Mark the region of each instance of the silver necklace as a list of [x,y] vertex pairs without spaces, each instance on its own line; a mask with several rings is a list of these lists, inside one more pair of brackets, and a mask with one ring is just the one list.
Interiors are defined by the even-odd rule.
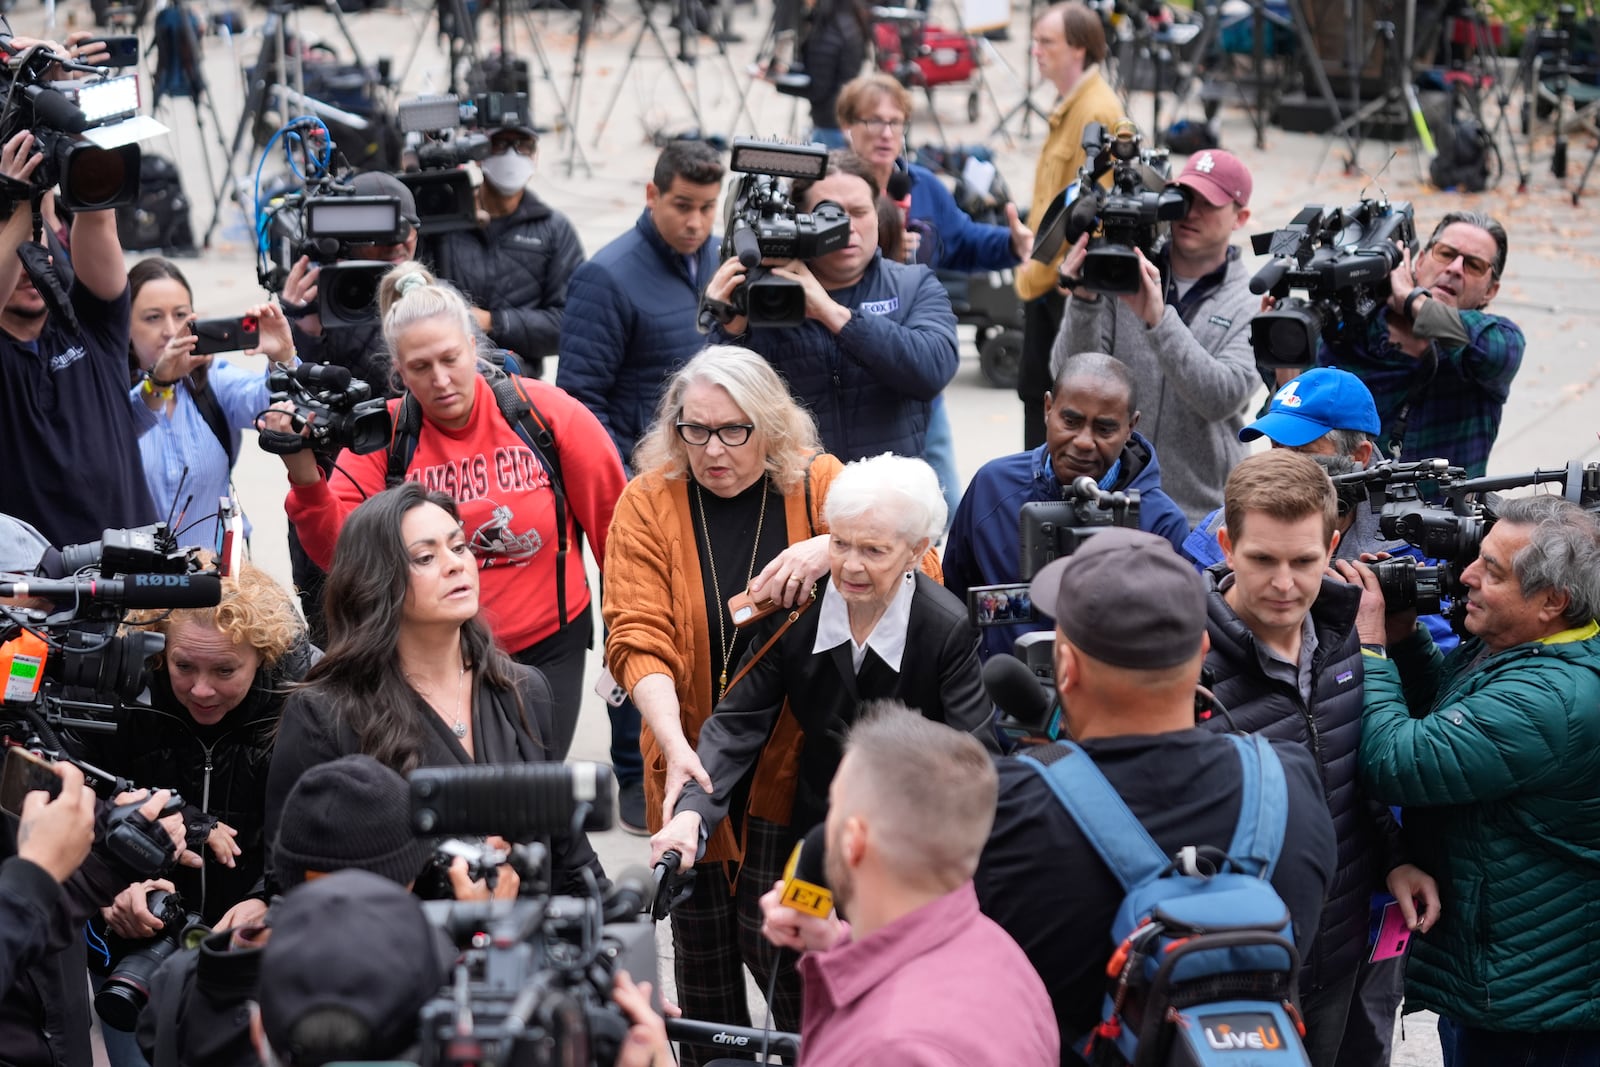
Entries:
[[[464,660],[458,670],[458,689],[454,712],[454,719],[449,727],[457,739],[464,739],[468,732],[468,725],[463,716],[462,711],[464,692],[465,666]],[[410,675],[402,672],[414,689],[423,695],[426,700],[430,694],[422,689]]]

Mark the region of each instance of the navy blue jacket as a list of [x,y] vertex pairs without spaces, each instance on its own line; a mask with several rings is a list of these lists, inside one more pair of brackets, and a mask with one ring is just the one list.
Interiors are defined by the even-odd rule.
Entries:
[[556,384],[583,403],[600,421],[615,442],[624,464],[629,466],[635,445],[652,423],[666,378],[703,348],[708,340],[695,326],[700,292],[718,266],[719,239],[713,234],[696,254],[698,284],[691,282],[684,258],[664,241],[646,208],[632,230],[616,238],[576,270],[569,281],[562,324]]
[[[949,532],[943,563],[945,586],[965,601],[969,589],[978,586],[1020,582],[1020,507],[1027,502],[1062,500],[1062,487],[1053,470],[1046,443],[1033,450],[1000,457],[984,465],[973,478],[957,510]],[[1114,490],[1140,492],[1140,528],[1166,538],[1177,549],[1188,532],[1184,514],[1160,487],[1160,465],[1153,446],[1135,430],[1120,455],[1121,469]],[[1045,620],[1036,623],[989,627],[981,631],[980,655],[984,660],[997,653],[1010,651],[1016,638],[1029,631],[1048,629],[1053,624]]]
[[968,273],[1013,268],[1020,262],[1012,250],[1010,227],[978,223],[961,210],[948,188],[930,169],[916,164],[908,164],[907,171],[912,182],[908,220],[927,223],[937,244],[928,263],[937,269]]
[[931,404],[955,373],[958,363],[956,321],[947,293],[930,269],[886,261],[877,253],[858,284],[829,293],[833,299],[854,313],[837,338],[813,319],[793,328],[756,328],[734,337],[718,326],[712,330],[711,343],[743,344],[762,355],[782,375],[796,399],[813,412],[825,450],[846,462],[887,452],[922,457]]

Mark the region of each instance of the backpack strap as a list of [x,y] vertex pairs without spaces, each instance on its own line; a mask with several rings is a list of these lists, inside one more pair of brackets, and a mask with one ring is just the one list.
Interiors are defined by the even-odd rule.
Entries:
[[214,392],[210,389],[209,384],[197,384],[190,380],[188,387],[189,392],[201,416],[227,455],[230,474],[237,458],[236,449],[236,435],[228,423],[227,418]]
[[416,449],[421,426],[421,405],[411,393],[405,392],[395,415],[387,458],[386,488],[394,488],[402,484]]
[[1244,736],[1227,734],[1240,758],[1242,775],[1240,812],[1228,856],[1242,865],[1249,865],[1249,873],[1265,880],[1271,879],[1280,855],[1285,833],[1288,803],[1286,781],[1281,762],[1267,738],[1259,735]]
[[569,626],[566,592],[566,566],[569,550],[581,551],[583,530],[575,515],[571,517],[572,539],[568,537],[569,513],[559,453],[551,427],[526,390],[520,377],[501,375],[490,380],[501,414],[539,459],[549,477],[554,497],[558,547],[556,585],[559,630],[564,631]]
[[1032,765],[1046,782],[1092,846],[1116,877],[1126,892],[1159,876],[1170,865],[1170,859],[1155,842],[1086,753],[1071,741],[1059,741],[1043,748],[1065,750],[1059,753],[1046,751],[1043,760],[1030,753],[1019,757],[1021,761]]

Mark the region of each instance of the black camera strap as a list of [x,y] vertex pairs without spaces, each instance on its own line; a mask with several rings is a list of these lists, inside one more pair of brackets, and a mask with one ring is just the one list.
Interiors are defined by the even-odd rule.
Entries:
[[1402,459],[1403,439],[1410,416],[1415,406],[1426,392],[1436,376],[1438,367],[1438,353],[1436,343],[1430,341],[1426,350],[1417,361],[1419,365],[1410,387],[1397,411],[1394,424],[1386,448],[1389,457],[1397,461]]

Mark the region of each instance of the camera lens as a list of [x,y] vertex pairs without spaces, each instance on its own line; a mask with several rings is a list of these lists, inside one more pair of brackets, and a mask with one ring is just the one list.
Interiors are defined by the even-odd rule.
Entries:
[[151,981],[158,968],[180,948],[179,930],[174,929],[145,947],[124,957],[95,995],[94,1008],[106,1026],[125,1032],[134,1032],[139,1015],[149,1000]]
[[139,158],[137,145],[107,149],[83,143],[72,143],[62,147],[59,170],[64,198],[73,206],[83,210],[92,210],[120,206],[137,195]]

